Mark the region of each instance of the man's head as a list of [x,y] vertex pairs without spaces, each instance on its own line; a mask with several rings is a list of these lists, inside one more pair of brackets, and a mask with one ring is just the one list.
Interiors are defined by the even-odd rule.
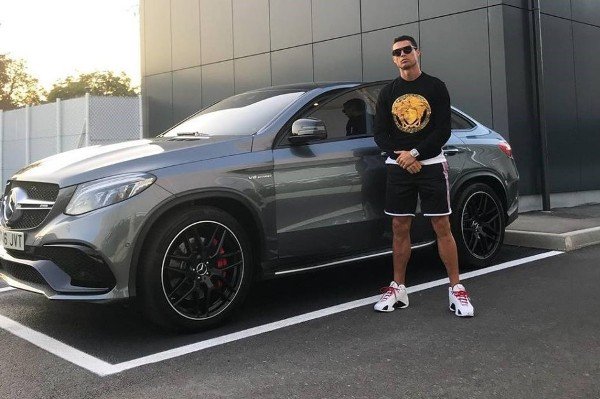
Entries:
[[400,70],[409,70],[415,68],[420,70],[420,66],[419,57],[421,53],[414,38],[408,35],[404,35],[395,38],[393,43],[392,50],[393,61]]
[[343,103],[343,107],[342,112],[348,116],[349,118],[364,115],[366,112],[366,103],[361,99],[357,98],[353,98]]

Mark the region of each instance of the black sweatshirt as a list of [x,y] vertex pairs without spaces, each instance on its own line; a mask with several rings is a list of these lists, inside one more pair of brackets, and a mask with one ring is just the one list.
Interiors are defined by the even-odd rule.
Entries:
[[385,86],[381,91],[377,102],[374,132],[374,137],[377,144],[382,150],[386,151],[391,158],[395,159],[399,156],[393,151],[417,149],[419,153],[418,160],[426,160],[440,155],[443,146],[449,138],[451,133],[451,121],[450,100],[447,88],[440,79],[423,73],[413,81],[406,81],[399,77]]

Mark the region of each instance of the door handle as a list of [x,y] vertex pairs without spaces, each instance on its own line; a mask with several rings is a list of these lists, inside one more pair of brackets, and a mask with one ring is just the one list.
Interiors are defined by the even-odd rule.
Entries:
[[452,146],[446,146],[448,147],[443,147],[443,154],[448,156],[452,156],[462,152],[465,150]]

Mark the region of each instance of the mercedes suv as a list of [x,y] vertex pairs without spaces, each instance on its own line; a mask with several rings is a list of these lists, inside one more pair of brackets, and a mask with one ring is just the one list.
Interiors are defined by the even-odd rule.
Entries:
[[[239,94],[208,107],[155,138],[103,146],[92,146],[55,155],[24,167],[8,180],[2,200],[0,263],[0,276],[11,286],[59,300],[104,301],[135,297],[148,317],[161,325],[193,331],[220,323],[239,307],[254,280],[282,276],[391,254],[390,218],[383,213],[385,186],[385,157],[375,143],[372,135],[376,97],[386,81],[366,84],[351,83],[303,84],[272,87]],[[462,262],[484,266],[498,253],[503,240],[505,227],[518,216],[518,175],[509,144],[498,134],[457,109],[452,109],[452,136],[443,148],[450,167],[452,224]],[[413,248],[431,246],[436,238],[426,218],[417,215],[411,234]]]

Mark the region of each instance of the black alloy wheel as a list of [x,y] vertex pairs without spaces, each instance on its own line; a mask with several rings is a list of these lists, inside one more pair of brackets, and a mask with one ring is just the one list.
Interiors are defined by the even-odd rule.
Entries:
[[195,320],[202,320],[216,315],[227,307],[232,301],[238,292],[244,267],[243,253],[237,237],[223,224],[213,221],[199,221],[184,228],[173,240],[167,249],[162,264],[162,284],[163,292],[172,308],[182,316]]
[[453,216],[453,226],[461,263],[466,263],[477,266],[486,266],[496,256],[500,249],[504,238],[505,226],[505,219],[504,210],[501,202],[494,190],[485,184],[479,183],[469,186],[461,192],[457,200]]
[[171,222],[166,221],[168,226],[159,230],[154,238],[157,252],[153,254],[151,271],[145,271],[142,277],[142,296],[147,316],[162,325],[189,330],[197,330],[217,324],[229,316],[242,301],[249,287],[252,266],[250,250],[244,231],[234,218],[219,209],[205,207],[186,210]]

